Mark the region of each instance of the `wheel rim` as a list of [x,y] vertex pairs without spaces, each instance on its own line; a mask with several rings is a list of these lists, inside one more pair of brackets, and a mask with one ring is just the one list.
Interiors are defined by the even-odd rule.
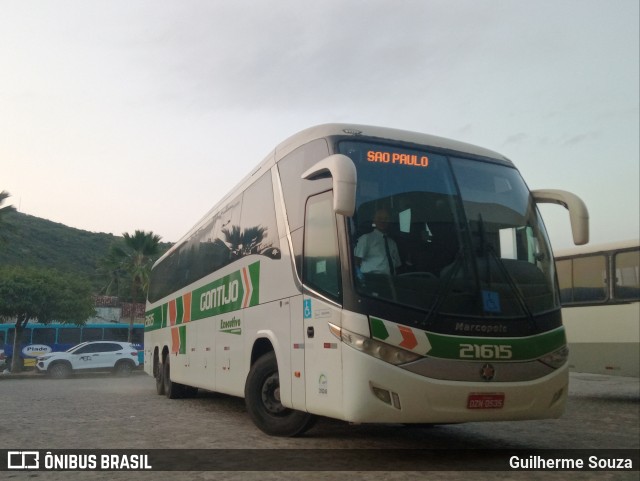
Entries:
[[66,376],[67,372],[67,368],[63,365],[59,364],[57,364],[52,368],[52,372],[55,377],[62,377]]
[[266,378],[263,384],[261,394],[262,402],[267,412],[273,415],[282,415],[287,409],[282,404],[280,398],[279,376],[277,371]]
[[122,363],[124,364],[119,365],[118,372],[122,374],[127,374],[131,372],[131,365],[130,367],[129,363]]

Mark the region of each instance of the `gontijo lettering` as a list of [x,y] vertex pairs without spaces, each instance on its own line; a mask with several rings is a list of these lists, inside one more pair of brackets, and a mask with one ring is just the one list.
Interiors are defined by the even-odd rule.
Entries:
[[239,296],[239,284],[238,280],[233,280],[227,285],[223,284],[213,288],[203,293],[200,297],[200,309],[201,311],[229,304],[237,301]]
[[424,155],[409,154],[392,152],[374,151],[367,151],[367,160],[370,162],[385,163],[421,167],[428,167],[429,163],[428,157]]

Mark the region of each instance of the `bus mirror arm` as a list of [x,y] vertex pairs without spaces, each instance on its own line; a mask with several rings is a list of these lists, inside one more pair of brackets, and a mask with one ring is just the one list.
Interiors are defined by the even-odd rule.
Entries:
[[355,209],[355,203],[357,179],[357,175],[355,166],[352,160],[348,157],[342,154],[334,154],[323,159],[302,174],[302,178],[308,180],[315,180],[331,176],[333,189],[333,208],[336,213],[349,217],[354,215]]
[[567,191],[551,189],[532,190],[532,196],[536,203],[550,203],[562,205],[569,211],[573,240],[575,245],[583,245],[589,243],[589,215],[588,210],[584,202],[576,195]]

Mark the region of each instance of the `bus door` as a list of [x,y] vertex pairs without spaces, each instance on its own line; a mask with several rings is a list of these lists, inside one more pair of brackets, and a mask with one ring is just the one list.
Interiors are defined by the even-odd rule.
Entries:
[[342,375],[341,342],[330,332],[330,324],[341,326],[341,309],[340,305],[341,287],[340,261],[336,223],[336,215],[333,210],[333,198],[331,191],[308,198],[305,213],[305,223],[303,269],[303,282],[305,287],[303,298],[303,336],[305,340],[305,389],[307,411],[337,417],[342,416]]

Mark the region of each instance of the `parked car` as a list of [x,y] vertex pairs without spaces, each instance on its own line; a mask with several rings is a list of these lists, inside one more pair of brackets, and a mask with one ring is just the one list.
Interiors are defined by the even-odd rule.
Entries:
[[111,371],[120,376],[127,376],[140,364],[138,358],[138,351],[133,344],[126,342],[104,341],[94,341],[79,344],[64,352],[56,352],[37,357],[36,368],[39,372],[48,374],[54,378],[66,378],[74,372],[103,371]]

